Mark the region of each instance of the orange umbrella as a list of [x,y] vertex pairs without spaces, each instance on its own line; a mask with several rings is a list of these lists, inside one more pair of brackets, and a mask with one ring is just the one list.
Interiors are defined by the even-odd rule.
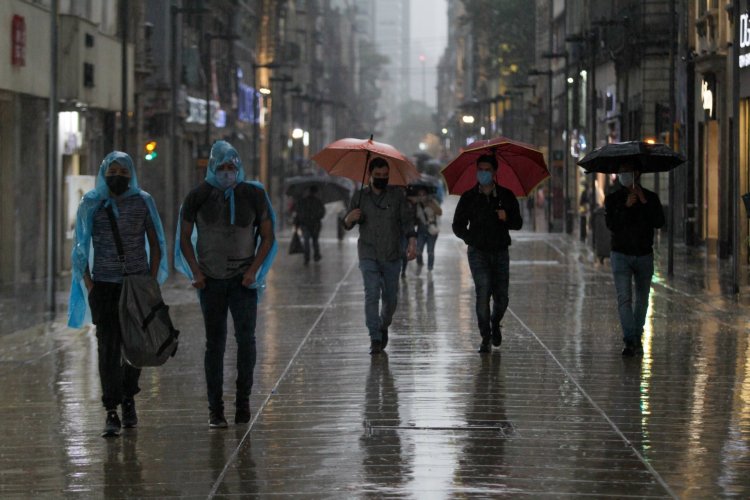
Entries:
[[492,139],[475,141],[441,171],[449,188],[449,193],[460,195],[477,185],[476,174],[476,160],[483,155],[493,155],[497,159],[499,167],[495,179],[498,184],[511,190],[517,197],[526,196],[537,186],[550,175],[545,163],[543,155],[531,145],[501,137]]
[[389,185],[395,185],[404,186],[419,178],[419,173],[413,164],[401,153],[391,145],[373,141],[372,135],[369,140],[352,138],[345,138],[333,142],[312,157],[313,160],[330,174],[345,177],[364,183],[367,175],[367,165],[372,158],[379,157],[383,158],[389,163]]

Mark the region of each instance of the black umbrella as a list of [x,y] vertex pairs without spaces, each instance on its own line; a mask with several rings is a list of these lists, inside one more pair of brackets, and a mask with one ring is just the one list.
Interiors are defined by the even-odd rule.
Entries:
[[577,163],[588,172],[613,173],[618,173],[623,166],[628,165],[641,172],[666,172],[680,165],[686,161],[684,157],[674,151],[666,145],[657,143],[653,144],[641,141],[632,141],[619,143],[611,143],[594,150]]
[[311,186],[315,186],[319,189],[316,195],[324,204],[337,201],[342,201],[348,205],[354,187],[352,182],[347,179],[337,177],[323,176],[296,176],[285,179],[285,193],[292,198],[297,199],[304,197]]

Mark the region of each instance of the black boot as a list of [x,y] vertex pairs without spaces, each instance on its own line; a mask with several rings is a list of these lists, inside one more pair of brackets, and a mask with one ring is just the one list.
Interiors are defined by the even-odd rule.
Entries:
[[132,398],[125,398],[122,403],[122,424],[124,428],[136,428],[138,421],[134,399]]

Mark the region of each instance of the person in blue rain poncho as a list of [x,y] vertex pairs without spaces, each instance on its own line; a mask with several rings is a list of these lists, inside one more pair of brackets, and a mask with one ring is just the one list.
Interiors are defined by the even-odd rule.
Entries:
[[[164,232],[156,206],[150,195],[139,188],[132,160],[125,152],[113,151],[102,160],[96,180],[95,188],[84,195],[79,204],[72,255],[72,277],[68,319],[69,326],[79,328],[92,321],[96,326],[99,371],[102,388],[102,401],[107,413],[103,437],[119,436],[121,427],[136,427],[137,420],[134,397],[140,390],[138,385],[140,370],[128,365],[121,357],[121,335],[118,306],[124,274],[150,274],[162,284],[168,276],[167,252]],[[121,236],[124,253],[124,263],[119,259],[108,211],[114,215]],[[122,423],[117,413],[117,405],[122,405]]]
[[258,297],[265,285],[265,277],[278,250],[274,234],[275,217],[270,201],[261,183],[245,181],[245,173],[238,152],[226,141],[217,141],[212,147],[205,179],[187,195],[180,211],[175,258],[175,267],[190,279],[198,290],[206,334],[206,348],[204,363],[209,405],[209,428],[223,428],[228,426],[224,414],[223,389],[223,364],[227,333],[227,317],[230,310],[233,318],[238,349],[235,409],[235,424],[250,422],[249,397],[251,393],[256,356],[255,334]]

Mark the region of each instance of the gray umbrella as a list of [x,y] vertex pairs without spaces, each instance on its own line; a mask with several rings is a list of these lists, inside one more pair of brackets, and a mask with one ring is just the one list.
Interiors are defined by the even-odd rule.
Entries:
[[337,201],[342,201],[348,205],[354,187],[352,182],[347,179],[337,177],[325,176],[296,176],[285,179],[285,193],[289,196],[296,199],[304,197],[308,189],[312,186],[317,186],[318,189],[317,196],[324,204]]
[[628,165],[641,172],[666,172],[680,165],[687,160],[664,144],[652,144],[641,141],[631,141],[619,143],[610,143],[588,154],[577,164],[589,172],[612,173],[618,173],[623,166]]

